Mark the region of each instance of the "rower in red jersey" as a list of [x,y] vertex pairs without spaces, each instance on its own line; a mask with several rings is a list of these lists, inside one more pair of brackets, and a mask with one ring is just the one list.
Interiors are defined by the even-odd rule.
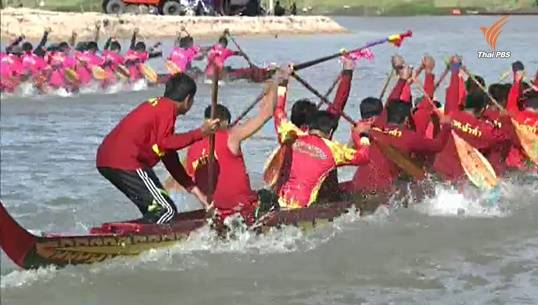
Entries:
[[[356,150],[330,140],[337,125],[335,117],[329,111],[317,111],[310,120],[308,131],[305,133],[289,122],[283,107],[277,107],[274,114],[275,125],[280,144],[291,140],[289,155],[290,163],[283,169],[285,173],[285,179],[275,186],[280,207],[288,209],[307,207],[317,201],[319,188],[329,173],[338,166],[367,164],[369,160],[369,150],[368,145],[361,145],[359,138],[355,139]],[[287,79],[278,86],[278,105],[285,105],[287,96]],[[366,133],[369,129],[369,125],[359,124],[355,128],[358,134]]]
[[[491,102],[484,111],[481,117],[490,123],[496,128],[505,133],[506,137],[510,140],[486,149],[482,149],[481,152],[489,161],[498,176],[504,175],[507,169],[507,160],[509,153],[512,148],[520,149],[519,143],[509,116],[495,105]],[[507,101],[510,85],[504,84],[491,84],[488,89],[489,94],[504,108],[506,108]]]
[[[514,117],[517,124],[523,125],[526,129],[530,130],[536,134],[538,134],[538,93],[531,89],[523,96],[521,95],[524,66],[521,62],[516,62],[512,65],[514,74],[514,79],[513,84],[509,92],[507,106],[507,111]],[[506,160],[507,166],[514,169],[523,170],[528,169],[533,167],[530,161],[523,150],[518,140],[516,140],[517,144],[512,147]]]
[[[424,96],[416,106],[411,116],[413,125],[417,133],[431,139],[439,132],[438,128],[438,124],[434,124],[440,120],[436,114],[436,107]],[[424,91],[433,101],[435,86],[434,87],[435,77],[433,71],[435,67],[435,61],[431,56],[427,55],[423,57],[421,68],[425,71],[424,86]]]
[[[393,161],[383,154],[382,150],[377,143],[382,143],[390,146],[406,154],[413,154],[420,157],[424,155],[432,155],[442,150],[448,139],[450,128],[449,124],[450,120],[444,117],[441,120],[443,124],[440,133],[436,138],[432,139],[427,138],[419,132],[415,131],[408,127],[408,123],[410,116],[411,104],[409,100],[392,100],[387,103],[386,112],[387,120],[385,124],[378,124],[374,123],[370,132],[370,137],[376,140],[371,144],[370,151],[370,163],[358,169],[352,181],[346,184],[346,191],[351,193],[372,194],[381,195],[388,194],[394,189],[396,181],[401,174],[401,170]],[[404,67],[399,69],[400,81],[409,82],[412,73],[410,67]],[[353,138],[360,136],[352,133]],[[397,96],[392,93],[391,96]]]
[[198,189],[181,164],[176,151],[190,145],[215,131],[218,125],[218,120],[206,121],[200,128],[181,134],[174,134],[175,122],[178,115],[187,113],[193,104],[196,91],[196,84],[193,79],[184,74],[176,74],[167,81],[164,96],[150,99],[144,102],[124,117],[120,122],[104,139],[97,152],[96,163],[98,171],[137,205],[143,216],[143,221],[160,224],[170,222],[176,214],[176,207],[162,186],[152,168],[161,160],[174,179],[188,191],[196,196],[204,206],[208,209],[207,197]]
[[[484,93],[476,91],[465,98],[465,103],[462,110],[459,109],[460,95],[460,85],[464,82],[460,79],[461,57],[453,56],[451,60],[452,79],[447,94],[447,99],[444,112],[452,117],[452,129],[463,139],[476,149],[481,150],[486,150],[490,149],[494,146],[510,140],[507,134],[486,120],[482,118],[482,114],[488,102],[488,98]],[[456,181],[463,178],[465,174],[457,153],[454,138],[451,136],[444,148],[436,157],[433,167],[436,172],[444,179],[450,181]]]
[[[221,221],[233,214],[239,213],[248,224],[252,224],[255,219],[255,212],[258,205],[258,194],[251,188],[249,176],[247,172],[240,144],[255,133],[272,117],[276,94],[276,85],[271,84],[266,93],[261,103],[259,112],[255,117],[251,118],[240,124],[230,126],[231,114],[225,106],[218,104],[216,110],[216,118],[220,119],[219,130],[215,133],[216,184],[213,196],[214,206]],[[209,181],[207,164],[209,159],[209,138],[204,138],[190,146],[187,153],[186,170],[196,184],[203,193],[207,194],[209,187]],[[205,120],[211,119],[211,106],[205,109]]]
[[[308,131],[310,120],[317,109],[316,105],[308,99],[299,99],[292,105],[290,121],[286,118],[281,120],[280,129],[293,130],[293,135],[306,135]],[[346,57],[341,57],[343,68],[341,73],[338,87],[332,103],[326,110],[333,115],[337,123],[341,115],[349,98],[353,73],[355,66],[354,60]],[[336,171],[332,171],[325,180],[320,190],[319,195],[320,199],[333,201],[339,200],[338,179]],[[293,141],[293,137],[282,142],[280,147],[274,150],[273,154],[269,158],[267,164],[270,164],[273,159],[279,155],[283,155],[284,161],[281,168],[288,168],[291,156],[289,146]],[[277,113],[285,115],[286,99],[278,99],[277,104]],[[279,184],[286,179],[284,169],[278,178],[271,185]]]

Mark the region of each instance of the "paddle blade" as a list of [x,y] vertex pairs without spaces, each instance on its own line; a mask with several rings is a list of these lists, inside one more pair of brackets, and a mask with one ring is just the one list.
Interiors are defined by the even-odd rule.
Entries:
[[512,123],[515,129],[517,135],[520,141],[522,147],[526,154],[529,158],[534,164],[538,165],[538,135],[531,130],[526,128],[524,124],[520,124],[514,119],[512,119]]
[[129,70],[125,66],[121,65],[118,65],[115,71],[117,75],[121,77],[122,79],[126,79],[129,78],[130,74]]
[[92,69],[92,74],[94,78],[94,79],[102,81],[103,79],[104,81],[106,77],[106,73],[104,69],[98,66],[93,66]]
[[381,142],[374,139],[375,144],[379,147],[383,154],[393,162],[397,166],[410,176],[417,180],[421,180],[425,178],[426,174],[423,169],[414,162],[408,157],[403,154],[391,146]]
[[167,70],[168,70],[170,74],[174,75],[182,72],[180,68],[172,61],[171,60],[167,60],[165,63],[165,66]]
[[487,159],[476,149],[459,136],[452,130],[452,134],[461,165],[468,179],[477,187],[481,189],[491,189],[498,185],[498,179],[493,168]]
[[282,166],[283,166],[286,154],[286,149],[289,148],[285,145],[281,145],[273,151],[267,160],[265,164],[264,169],[263,179],[267,185],[273,187],[277,182],[279,178]]
[[80,80],[75,70],[71,69],[65,69],[64,76],[67,81],[73,84],[78,84]]
[[144,64],[140,64],[140,69],[142,73],[146,79],[147,80],[152,83],[156,83],[158,80],[158,75],[155,71],[154,69],[149,66]]

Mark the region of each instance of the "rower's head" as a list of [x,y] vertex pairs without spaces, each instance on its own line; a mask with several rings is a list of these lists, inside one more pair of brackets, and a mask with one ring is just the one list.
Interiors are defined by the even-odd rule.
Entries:
[[62,42],[58,45],[58,51],[61,52],[68,52],[70,48],[68,43],[64,41]]
[[316,105],[311,102],[310,100],[306,99],[300,99],[295,102],[292,107],[291,114],[291,122],[299,128],[306,127],[309,125],[310,120],[317,109]]
[[325,138],[330,138],[336,129],[338,125],[338,120],[330,112],[326,111],[316,111],[313,115],[308,126],[310,132],[315,132]]
[[135,51],[140,52],[145,52],[146,50],[146,46],[144,42],[140,41],[135,44]]
[[364,99],[363,99],[360,104],[360,110],[361,118],[364,119],[368,119],[377,116],[381,113],[383,109],[383,105],[381,100],[379,98],[373,97],[368,97]]
[[500,104],[504,107],[506,107],[508,96],[510,89],[511,85],[496,83],[489,86],[488,91],[495,99]]
[[25,52],[31,52],[33,49],[33,45],[29,42],[24,42],[22,45],[22,50]]
[[98,50],[98,46],[97,42],[93,41],[92,41],[88,42],[88,43],[86,47],[86,50],[92,53],[96,53]]
[[[215,111],[215,119],[219,119],[219,124],[221,128],[227,128],[229,125],[231,121],[231,114],[227,107],[221,104],[217,104]],[[211,106],[207,106],[204,112],[204,118],[208,120],[209,119],[211,119]]]
[[[470,77],[466,80],[465,84],[467,92],[470,93],[474,92],[481,91],[481,89]],[[474,78],[480,83],[482,87],[485,87],[486,84],[485,83],[484,78],[478,75],[474,75]]]
[[7,53],[20,56],[21,55],[23,54],[23,50],[20,46],[16,45],[12,47],[11,47]]
[[196,83],[191,77],[186,74],[182,73],[178,73],[169,78],[169,79],[166,83],[165,88],[164,97],[168,98],[176,102],[177,106],[177,114],[184,114],[188,112],[192,106],[197,89]]
[[482,92],[476,91],[478,92],[472,92],[467,95],[465,103],[464,108],[465,111],[474,113],[476,116],[480,116],[487,105],[489,100],[489,98]]
[[226,48],[228,44],[228,40],[225,36],[221,36],[218,41],[218,42],[221,46],[225,48],[225,46]]
[[387,107],[387,122],[390,124],[395,124],[399,125],[404,124],[406,120],[409,116],[411,112],[411,104],[400,100],[390,101]]
[[179,47],[185,49],[192,47],[193,43],[194,43],[193,38],[190,36],[183,36],[185,37],[181,37],[179,43]]
[[121,44],[117,41],[112,41],[110,45],[110,50],[116,52],[120,52],[121,50]]

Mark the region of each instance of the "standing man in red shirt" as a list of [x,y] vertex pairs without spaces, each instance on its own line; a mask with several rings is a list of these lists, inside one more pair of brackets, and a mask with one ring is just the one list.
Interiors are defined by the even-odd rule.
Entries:
[[208,135],[214,133],[218,125],[218,120],[207,120],[200,128],[181,134],[174,134],[176,116],[188,113],[193,103],[197,87],[193,79],[185,74],[176,74],[167,81],[163,97],[153,98],[142,103],[123,118],[120,122],[104,139],[97,152],[96,163],[98,171],[108,180],[128,197],[138,207],[142,214],[144,222],[161,224],[170,222],[178,211],[176,207],[162,186],[152,168],[161,160],[174,179],[197,198],[208,209],[207,197],[197,188],[180,163],[176,150],[186,147]]

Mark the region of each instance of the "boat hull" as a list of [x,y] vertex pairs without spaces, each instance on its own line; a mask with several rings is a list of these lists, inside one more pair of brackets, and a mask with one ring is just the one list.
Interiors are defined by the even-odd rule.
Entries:
[[[19,266],[24,269],[32,269],[52,265],[61,267],[66,265],[89,264],[103,261],[117,257],[132,256],[138,255],[147,250],[168,247],[183,241],[192,233],[208,224],[204,210],[183,213],[179,214],[171,224],[164,225],[150,224],[144,224],[137,220],[113,223],[106,223],[90,230],[89,234],[76,236],[54,235],[37,236],[29,232],[17,223],[8,213],[0,201],[0,246],[9,257]],[[353,202],[341,202],[328,205],[294,210],[272,212],[266,215],[250,229],[262,234],[275,226],[292,225],[304,228],[316,227],[323,223],[331,222],[335,218],[347,212]]]

